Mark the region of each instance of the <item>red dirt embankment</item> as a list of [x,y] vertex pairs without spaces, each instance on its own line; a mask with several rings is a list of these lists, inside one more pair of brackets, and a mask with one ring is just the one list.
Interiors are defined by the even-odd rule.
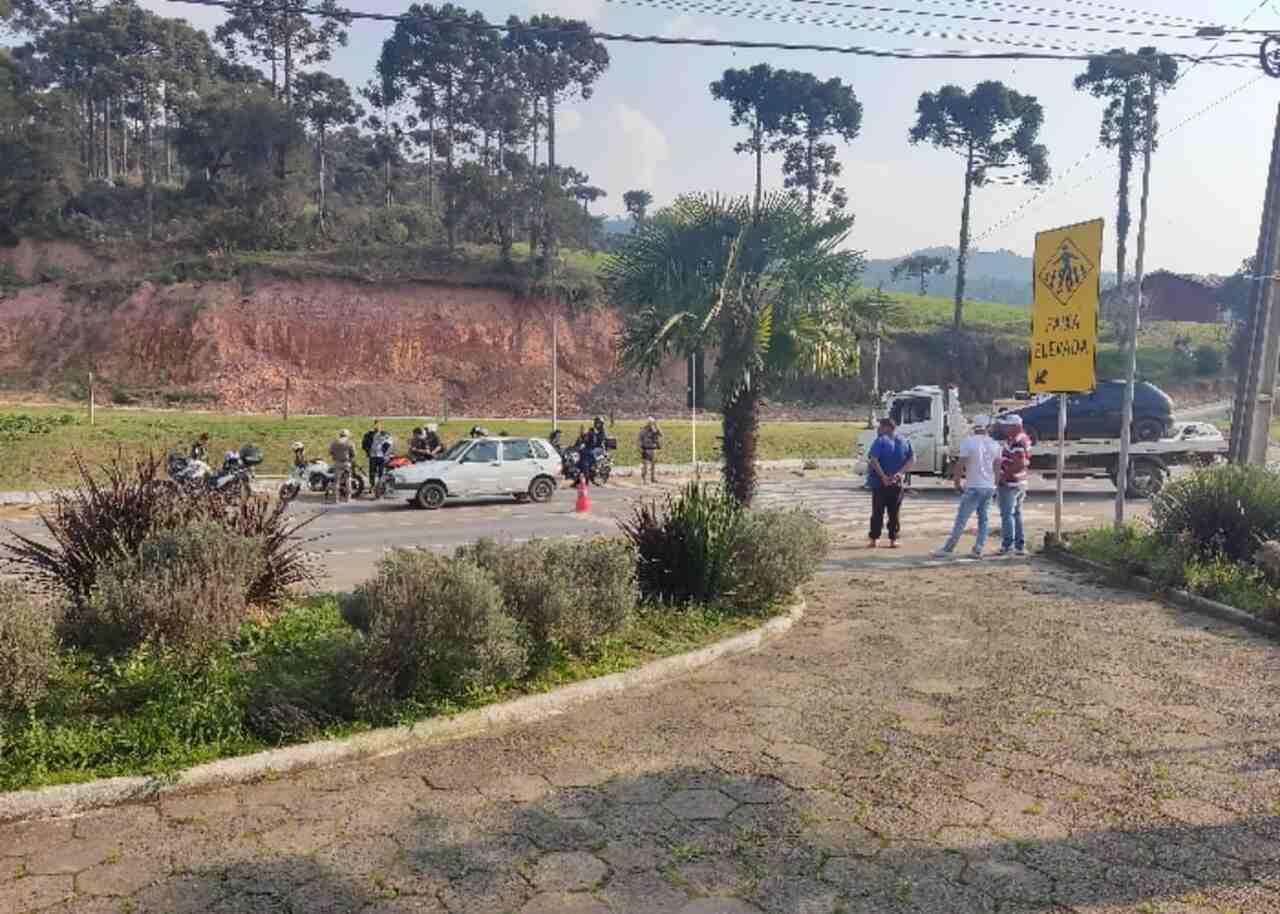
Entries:
[[[422,284],[374,285],[341,280],[259,277],[249,286],[238,281],[142,285],[118,303],[52,283],[21,289],[0,300],[0,382],[38,389],[79,380],[93,367],[105,387],[157,394],[180,389],[216,394],[218,408],[237,411],[271,411],[281,407],[285,377],[292,378],[291,408],[297,412],[432,415],[448,410],[455,415],[546,415],[550,404],[551,304],[516,299],[506,291]],[[621,321],[612,311],[598,310],[582,316],[561,315],[559,344],[560,410],[579,415],[597,405],[591,396],[616,372],[613,342]]]

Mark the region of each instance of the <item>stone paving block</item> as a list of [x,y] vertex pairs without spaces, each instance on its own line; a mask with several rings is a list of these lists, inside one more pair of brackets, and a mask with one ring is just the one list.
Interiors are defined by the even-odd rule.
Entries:
[[35,855],[68,842],[72,838],[74,822],[66,820],[41,820],[32,822],[9,825],[0,825],[0,857]]
[[494,782],[482,784],[480,788],[483,795],[491,800],[502,802],[530,803],[537,800],[549,792],[550,786],[544,777],[537,775],[516,775]]
[[612,914],[605,904],[589,895],[581,893],[568,894],[560,893],[545,893],[533,896],[520,910],[520,914]]
[[664,804],[667,809],[678,818],[690,820],[708,820],[721,819],[728,815],[738,805],[735,801],[720,791],[708,789],[690,789],[680,791],[667,799]]
[[680,910],[680,914],[760,914],[760,909],[755,906],[737,898],[701,898],[689,902]]
[[670,879],[655,871],[640,872],[620,875],[615,874],[598,894],[613,914],[676,914],[689,900],[689,894]]
[[101,863],[119,854],[119,843],[113,839],[100,839],[93,840],[69,840],[60,845],[52,847],[33,855],[27,859],[27,872],[41,875],[74,874]]
[[119,808],[99,810],[75,820],[75,833],[78,839],[94,840],[107,838],[123,842],[128,841],[138,835],[155,832],[159,816],[155,805],[128,805]]
[[612,840],[596,855],[603,859],[614,873],[633,873],[656,869],[668,859],[668,850],[654,841],[638,837],[632,840]]
[[101,864],[79,874],[76,879],[77,891],[88,895],[125,896],[132,895],[144,887],[166,877],[170,870],[168,859],[163,856],[138,855],[130,854],[117,862]]
[[590,890],[604,880],[609,871],[607,865],[596,856],[582,852],[553,852],[539,858],[529,874],[529,879],[538,892],[573,892]]
[[521,908],[533,892],[527,881],[519,876],[507,871],[481,870],[471,870],[463,878],[451,879],[439,893],[440,899],[452,914],[508,914]]
[[305,856],[311,854],[337,840],[335,825],[325,822],[311,822],[301,823],[287,822],[260,835],[259,841],[266,850],[277,854]]
[[73,894],[73,876],[32,875],[0,884],[0,911],[9,912],[37,911],[49,908]]
[[401,896],[396,898],[375,902],[369,907],[365,909],[365,914],[447,914],[447,910],[434,896]]

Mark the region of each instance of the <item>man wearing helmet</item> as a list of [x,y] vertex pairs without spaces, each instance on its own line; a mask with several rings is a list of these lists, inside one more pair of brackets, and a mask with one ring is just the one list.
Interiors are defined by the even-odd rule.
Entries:
[[295,468],[305,468],[307,464],[305,453],[305,444],[300,441],[295,441],[291,447],[293,454]]

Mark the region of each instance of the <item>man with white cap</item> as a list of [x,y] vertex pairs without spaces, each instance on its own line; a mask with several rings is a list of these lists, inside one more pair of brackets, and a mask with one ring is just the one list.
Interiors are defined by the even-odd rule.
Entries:
[[999,485],[997,494],[1001,517],[1001,529],[1002,541],[1000,555],[1015,553],[1020,556],[1025,555],[1025,536],[1023,522],[1023,506],[1026,496],[1030,462],[1031,442],[1029,436],[1024,432],[1022,416],[1014,413],[1008,413],[998,418],[1004,428],[1002,456],[999,473]]
[[981,558],[988,532],[988,514],[990,503],[996,493],[996,480],[1002,456],[1001,445],[989,436],[990,416],[980,415],[974,418],[972,434],[961,443],[954,471],[955,490],[963,492],[953,529],[945,544],[933,554],[936,558],[951,556],[971,516],[976,512],[978,516],[977,538],[970,554],[974,559]]
[[638,445],[641,457],[641,483],[656,484],[656,462],[657,452],[662,446],[663,433],[660,429],[654,416],[649,416],[645,425],[641,430],[638,437]]

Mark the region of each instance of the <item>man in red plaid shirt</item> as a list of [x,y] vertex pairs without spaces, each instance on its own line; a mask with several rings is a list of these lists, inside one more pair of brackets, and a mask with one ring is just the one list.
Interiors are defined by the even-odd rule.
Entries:
[[1004,438],[1000,477],[998,481],[997,494],[1001,518],[1002,544],[998,555],[1026,555],[1023,521],[1023,505],[1026,497],[1030,462],[1031,440],[1024,431],[1021,415],[1009,414],[999,418],[999,423],[1003,426]]

